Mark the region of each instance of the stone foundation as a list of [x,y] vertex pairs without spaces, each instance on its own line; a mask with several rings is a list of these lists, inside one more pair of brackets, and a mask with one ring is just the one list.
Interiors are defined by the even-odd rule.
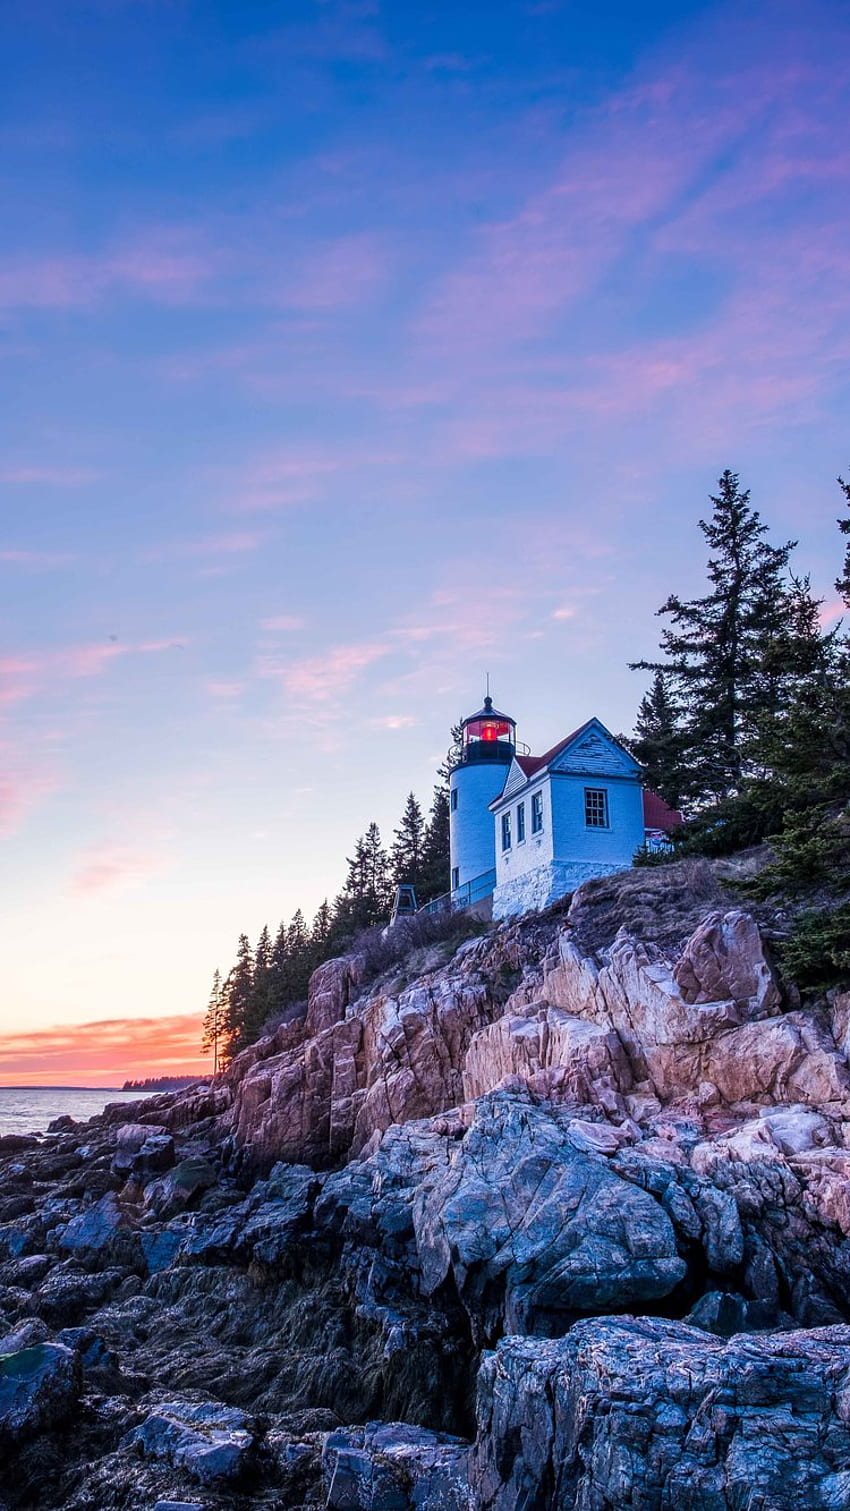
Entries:
[[545,908],[589,880],[623,870],[622,866],[583,862],[553,861],[530,870],[497,886],[493,895],[493,918],[498,920]]

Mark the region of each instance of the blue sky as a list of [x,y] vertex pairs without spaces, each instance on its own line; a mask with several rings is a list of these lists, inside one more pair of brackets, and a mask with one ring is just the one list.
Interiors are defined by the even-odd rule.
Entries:
[[801,536],[799,562],[829,599],[838,561],[836,473],[846,468],[850,341],[848,83],[849,18],[845,4],[345,4],[191,4],[176,0],[7,5],[0,21],[7,87],[0,108],[0,380],[2,384],[0,738],[5,946],[0,1030],[197,1012],[214,966],[230,963],[234,938],[337,890],[351,842],[373,816],[389,831],[411,786],[427,801],[451,721],[480,701],[485,668],[528,743],[543,749],[589,715],[628,729],[642,689],[625,662],[654,648],[657,604],[700,583],[699,514],[721,469],[739,469],[776,536]]

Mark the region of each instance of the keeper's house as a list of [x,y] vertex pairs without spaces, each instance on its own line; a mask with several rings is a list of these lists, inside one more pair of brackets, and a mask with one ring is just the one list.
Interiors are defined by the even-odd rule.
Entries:
[[547,906],[587,880],[631,867],[636,850],[666,844],[666,832],[680,823],[680,815],[642,785],[642,767],[595,717],[539,757],[517,752],[514,720],[494,710],[488,697],[482,710],[464,721],[462,756],[452,775],[450,800],[452,893],[460,901],[477,902],[492,893],[493,917],[500,918]]

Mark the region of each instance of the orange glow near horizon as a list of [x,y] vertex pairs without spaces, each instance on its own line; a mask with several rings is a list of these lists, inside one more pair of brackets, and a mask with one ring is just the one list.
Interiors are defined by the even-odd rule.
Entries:
[[141,1080],[148,1077],[211,1074],[213,1057],[199,1053],[202,1015],[195,1013],[161,1017],[114,1019],[12,1034],[0,1034],[0,1086],[57,1086],[120,1087],[125,1080]]

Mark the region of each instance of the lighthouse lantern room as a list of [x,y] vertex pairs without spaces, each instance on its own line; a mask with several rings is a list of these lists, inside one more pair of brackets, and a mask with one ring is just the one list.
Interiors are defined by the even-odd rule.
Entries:
[[455,892],[477,882],[483,885],[488,873],[495,872],[496,861],[494,827],[489,805],[504,787],[506,772],[516,752],[516,723],[511,717],[496,710],[488,693],[482,709],[462,720],[462,739],[460,757],[450,777],[450,820],[451,888]]

